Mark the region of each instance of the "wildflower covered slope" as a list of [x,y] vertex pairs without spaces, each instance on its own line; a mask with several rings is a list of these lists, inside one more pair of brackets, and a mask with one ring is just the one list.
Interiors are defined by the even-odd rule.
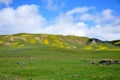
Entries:
[[18,33],[20,34],[6,35],[1,35],[0,38],[0,46],[5,46],[16,47],[20,47],[34,45],[42,46],[43,45],[48,45],[52,47],[57,47],[71,49],[75,48],[80,49],[84,49],[88,50],[93,49],[101,50],[110,49],[119,49],[119,42],[120,42],[119,40],[113,41],[102,41],[98,39],[91,38],[85,37],[81,37],[69,35],[67,36],[59,35],[43,34],[34,34],[22,33]]

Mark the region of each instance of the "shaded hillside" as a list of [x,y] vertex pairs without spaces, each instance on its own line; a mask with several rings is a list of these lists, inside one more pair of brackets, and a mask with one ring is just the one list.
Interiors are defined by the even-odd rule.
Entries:
[[111,43],[116,46],[120,46],[120,40],[115,40],[108,43]]
[[38,46],[45,45],[49,45],[55,47],[66,48],[70,49],[73,48],[88,49],[107,49],[118,48],[113,44],[119,44],[119,40],[118,42],[105,42],[98,39],[83,37],[74,36],[70,35],[68,36],[58,35],[42,34],[32,34],[22,33],[18,33],[20,34],[8,35],[1,35],[0,38],[0,45],[3,46],[19,47],[34,45],[40,45]]

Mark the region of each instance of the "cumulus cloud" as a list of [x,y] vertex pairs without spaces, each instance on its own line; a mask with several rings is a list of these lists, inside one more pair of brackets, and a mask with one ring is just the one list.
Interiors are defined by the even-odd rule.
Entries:
[[[9,34],[25,32],[28,33],[44,33],[57,34],[70,35],[85,36],[94,38],[98,38],[104,40],[109,40],[120,39],[120,17],[118,16],[113,15],[113,10],[109,9],[106,9],[99,12],[96,12],[93,14],[88,11],[94,10],[93,8],[89,7],[78,7],[68,11],[60,14],[60,15],[53,19],[51,23],[50,23],[38,12],[39,6],[35,5],[22,5],[15,9],[8,7],[1,10],[0,11],[0,34]],[[91,26],[90,23],[93,23]]]
[[[57,33],[59,34],[70,35],[85,36],[94,38],[98,38],[104,40],[109,40],[120,39],[120,17],[118,16],[116,16],[112,14],[112,10],[111,9],[107,9],[100,11],[102,12],[97,12],[93,14],[89,13],[90,10],[94,10],[93,8],[85,7],[81,7],[79,8],[75,8],[71,10],[66,12],[67,13],[62,14],[56,18],[50,26],[46,28],[47,33],[57,34]],[[91,27],[89,23],[87,22],[91,21],[93,24]],[[76,20],[76,16],[77,17],[80,16],[80,19],[78,20]],[[74,15],[77,14],[77,16]]]
[[44,26],[45,22],[44,16],[43,18],[39,13],[38,15],[38,6],[34,5],[24,5],[22,6],[21,6],[16,9],[10,8],[10,7],[2,9],[0,12],[0,34],[9,34],[13,33],[26,32],[30,32],[28,33],[33,32],[40,32],[40,28]]
[[94,37],[96,37],[103,40],[111,40],[120,39],[120,28],[119,30],[120,26],[118,25],[113,26],[110,24],[106,24],[108,25],[95,25],[94,27],[90,28],[87,34],[87,36]]
[[45,33],[59,34],[68,35],[72,35],[85,36],[85,32],[84,32],[87,27],[87,26],[88,25],[83,22],[76,22],[74,15],[74,14],[78,13],[82,13],[87,11],[90,9],[86,7],[81,7],[83,8],[76,8],[66,12],[66,13],[61,14],[57,17],[55,19],[49,27],[47,27],[45,31],[47,32]]
[[88,12],[83,14],[80,16],[80,20],[83,21],[89,22],[89,21],[93,23],[94,23],[91,28],[89,28],[88,32],[86,29],[86,34],[87,34],[86,36],[99,38],[105,40],[109,40],[120,39],[120,28],[119,30],[120,26],[120,17],[118,16],[113,15],[113,10],[109,9],[104,9],[106,10],[103,10],[100,12],[99,13],[97,12],[93,14],[88,13]]
[[80,16],[80,20],[85,21],[91,21],[95,23],[102,23],[114,21],[114,16],[112,14],[112,10],[110,9],[106,9],[101,12],[92,14],[88,13],[85,13]]
[[9,6],[12,2],[14,0],[0,0],[0,4],[6,4],[4,5]]

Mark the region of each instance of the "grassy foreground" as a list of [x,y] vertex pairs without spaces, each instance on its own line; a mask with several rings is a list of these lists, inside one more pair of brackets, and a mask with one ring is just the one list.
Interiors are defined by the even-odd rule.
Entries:
[[[102,59],[107,59],[120,60],[120,50],[104,50],[100,51],[96,50],[90,50],[86,51],[81,49],[65,49],[54,47],[52,47],[48,45],[41,45],[43,46],[38,46],[20,47],[16,48],[12,47],[5,47],[1,46],[0,49],[0,80],[120,80],[120,64],[105,65],[101,65],[97,63]],[[92,64],[90,63],[94,62],[97,64]]]

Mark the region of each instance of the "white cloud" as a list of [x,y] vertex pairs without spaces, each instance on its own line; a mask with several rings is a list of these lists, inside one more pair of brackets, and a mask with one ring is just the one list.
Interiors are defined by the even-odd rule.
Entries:
[[[95,14],[89,13],[90,10],[94,10],[94,9],[90,7],[78,7],[61,14],[54,19],[53,19],[52,23],[49,23],[39,12],[38,14],[38,9],[39,7],[35,5],[23,5],[21,6],[20,6],[16,9],[10,8],[10,7],[0,10],[0,34],[7,34],[24,32],[31,33],[46,33],[57,34],[70,35],[85,36],[89,37],[98,38],[104,40],[109,40],[120,39],[120,17],[118,16],[113,15],[112,10],[108,9],[102,10],[104,11],[93,13]],[[89,21],[93,23],[92,26],[89,26]],[[77,17],[81,17],[79,19],[79,21]],[[50,24],[47,24],[48,23]]]
[[9,8],[5,8],[0,11],[0,34],[4,34],[8,33],[6,34],[12,33],[27,32],[40,32],[41,27],[43,27],[45,23],[45,21],[44,17],[43,17],[39,14],[38,13],[38,6],[34,5],[24,5],[17,8],[18,9]]
[[87,34],[86,36],[92,37],[96,37],[104,40],[109,40],[120,39],[120,17],[118,16],[113,15],[112,11],[113,12],[111,9],[106,9],[102,11],[98,13],[99,12],[97,12],[93,14],[88,13],[88,12],[81,15],[80,18],[81,21],[85,21],[87,22],[92,21],[90,22],[94,23],[92,27],[85,31],[86,35]]
[[[52,11],[56,11],[64,7],[65,5],[65,3],[63,2],[58,2],[58,0],[42,0],[42,1],[44,4],[46,8],[47,9]],[[59,3],[59,4],[58,5],[58,3]]]
[[0,3],[5,4],[7,6],[9,6],[12,2],[14,0],[0,0]]
[[[120,17],[115,16],[112,14],[112,10],[108,9],[102,11],[98,13],[99,12],[93,13],[95,14],[91,14],[90,15],[89,10],[91,10],[91,8],[85,7],[79,7],[81,8],[76,8],[66,12],[67,13],[62,14],[58,17],[55,20],[50,26],[46,28],[46,33],[59,34],[70,35],[85,36],[89,37],[98,38],[104,40],[109,40],[120,39]],[[74,14],[77,14],[75,13],[79,14],[80,18],[79,22],[77,19],[77,22]],[[92,21],[90,22],[94,23],[91,27],[88,25],[90,24],[85,21]],[[92,10],[94,10],[93,8]]]
[[113,26],[110,24],[111,25],[107,24],[105,25],[95,25],[94,27],[90,28],[87,34],[87,36],[91,37],[95,37],[99,38],[103,40],[111,40],[120,39],[120,26],[118,25]]
[[75,8],[71,10],[66,13],[68,15],[72,15],[78,13],[83,13],[89,11],[91,9],[93,9],[93,7],[88,7],[90,8],[86,7],[78,7],[76,8]]
[[105,9],[107,10],[103,10],[102,12],[92,14],[88,13],[85,13],[80,16],[80,20],[85,21],[91,21],[95,23],[103,23],[111,21],[114,21],[114,16],[112,14],[112,10],[110,9]]
[[87,26],[88,25],[83,22],[76,22],[75,17],[74,19],[74,14],[78,13],[82,13],[87,11],[91,8],[83,7],[81,8],[76,8],[66,12],[67,13],[64,13],[57,17],[56,18],[53,22],[49,27],[47,27],[45,31],[47,32],[45,33],[59,34],[68,35],[72,35],[85,36],[85,32],[84,32],[87,27]]

